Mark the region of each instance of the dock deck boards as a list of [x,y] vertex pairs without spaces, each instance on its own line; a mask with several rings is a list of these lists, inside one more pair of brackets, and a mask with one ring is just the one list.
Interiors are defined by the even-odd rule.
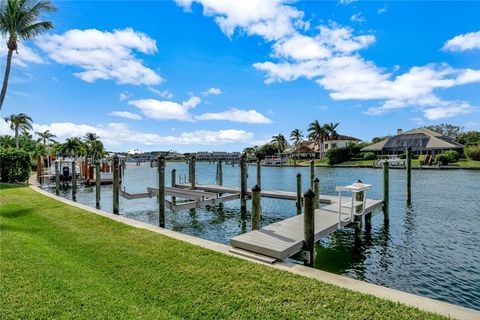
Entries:
[[[237,248],[281,260],[283,260],[301,251],[303,246],[304,234],[304,219],[303,214],[301,214],[266,226],[258,230],[256,230],[231,238],[230,243],[232,247]],[[334,202],[325,208],[315,209],[315,242],[337,230],[339,220],[338,213],[338,204]],[[366,208],[365,213],[373,212],[377,208],[381,207],[383,202],[379,200],[368,199],[366,203]],[[342,228],[350,222],[342,222],[341,226]]]

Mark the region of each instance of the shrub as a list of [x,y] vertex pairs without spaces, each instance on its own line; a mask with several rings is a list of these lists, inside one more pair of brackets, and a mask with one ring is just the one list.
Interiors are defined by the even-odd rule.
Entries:
[[366,160],[374,160],[376,159],[376,155],[372,152],[366,152],[363,154],[363,158]]
[[336,148],[330,149],[327,151],[325,156],[329,165],[332,165],[340,163],[349,160],[351,157],[350,148],[346,147],[344,148]]
[[418,159],[421,164],[425,164],[427,156],[428,155],[419,155]]
[[17,182],[26,182],[30,175],[30,155],[26,151],[22,150],[17,150],[13,148],[0,148],[0,178],[2,182],[14,183]]
[[460,156],[458,152],[454,150],[448,150],[443,153],[447,158],[449,163],[453,163],[458,161],[460,158]]
[[441,154],[436,155],[435,159],[435,163],[438,164],[447,165],[448,163],[448,157],[446,156],[443,153]]
[[400,154],[399,155],[400,159],[406,159],[406,153],[405,152]]
[[465,152],[468,158],[467,159],[480,161],[480,145],[476,146],[472,146],[465,149]]

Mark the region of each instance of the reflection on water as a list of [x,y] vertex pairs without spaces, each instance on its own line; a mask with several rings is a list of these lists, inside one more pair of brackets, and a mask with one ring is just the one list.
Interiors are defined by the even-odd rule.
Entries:
[[[320,241],[317,247],[316,268],[344,275],[369,282],[473,308],[480,309],[480,212],[478,186],[480,179],[480,171],[413,171],[412,207],[405,206],[405,172],[401,170],[390,170],[390,222],[388,226],[383,223],[383,215],[379,211],[372,219],[372,230],[368,233],[364,231],[362,245],[355,247],[353,228],[345,228]],[[250,206],[244,215],[239,210],[240,204],[238,200],[217,206],[178,212],[166,212],[166,228],[222,243],[228,243],[230,238],[251,229]],[[322,194],[334,194],[335,186],[349,184],[358,179],[374,185],[367,196],[378,199],[382,198],[382,170],[360,168],[316,168]],[[303,177],[302,186],[306,191],[309,181],[309,168],[262,168],[262,188],[295,191],[295,176],[299,171]],[[158,225],[157,203],[154,198],[131,200],[120,198],[120,211],[122,215],[153,224]],[[143,166],[128,166],[125,174],[123,187],[130,193],[145,192],[147,187],[157,187],[157,174],[155,168]],[[262,225],[266,225],[295,215],[295,201],[262,199]],[[197,163],[197,183],[214,184],[216,165],[206,163]],[[224,186],[239,186],[239,167],[224,166]],[[77,201],[95,207],[95,187],[79,187]],[[102,186],[101,209],[112,212],[112,186]],[[184,163],[168,163],[167,170],[176,169],[177,175],[187,174],[188,168]],[[249,168],[249,186],[255,185],[255,166]],[[61,194],[71,199],[70,190],[63,190]],[[168,184],[170,175],[166,174]]]

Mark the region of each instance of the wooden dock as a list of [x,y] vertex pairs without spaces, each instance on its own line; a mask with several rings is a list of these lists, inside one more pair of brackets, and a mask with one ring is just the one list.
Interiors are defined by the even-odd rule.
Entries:
[[[304,218],[302,214],[265,226],[258,230],[254,230],[238,236],[231,238],[230,243],[232,247],[279,260],[283,260],[300,252],[302,249],[304,241]],[[352,222],[350,220],[339,222],[338,206],[337,197],[323,196],[323,199],[330,198],[330,204],[315,210],[315,242]],[[364,214],[372,213],[375,210],[382,207],[383,201],[377,200],[367,199]],[[343,207],[346,212],[350,209]]]

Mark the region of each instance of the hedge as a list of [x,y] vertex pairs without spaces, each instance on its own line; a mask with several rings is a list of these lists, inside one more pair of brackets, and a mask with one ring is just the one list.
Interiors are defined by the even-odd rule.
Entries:
[[475,160],[480,161],[480,145],[476,146],[467,147],[465,150],[465,153],[470,160]]
[[22,183],[27,181],[30,175],[31,170],[30,167],[30,163],[31,159],[29,154],[23,150],[19,150],[12,148],[0,148],[0,179],[2,182],[13,183]]

